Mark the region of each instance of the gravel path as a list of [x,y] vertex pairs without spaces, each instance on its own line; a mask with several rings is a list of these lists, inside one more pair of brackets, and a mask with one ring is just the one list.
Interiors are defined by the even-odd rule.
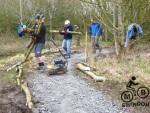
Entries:
[[111,97],[107,95],[107,96],[102,93],[102,92],[97,90],[90,86],[83,80],[74,74],[75,69],[75,64],[83,59],[83,55],[79,54],[74,54],[70,60],[69,58],[69,66],[67,74],[63,75],[48,76],[45,74],[40,74],[36,72],[32,75],[29,81],[29,86],[31,90],[35,100],[39,100],[35,107],[33,111],[35,113],[127,113],[121,107],[121,105],[119,106],[115,103]]

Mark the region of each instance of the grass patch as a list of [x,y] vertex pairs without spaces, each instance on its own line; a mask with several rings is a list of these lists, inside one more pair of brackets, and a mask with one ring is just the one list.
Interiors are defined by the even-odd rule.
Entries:
[[145,55],[148,53],[143,53],[139,55],[141,56],[131,55],[129,56],[125,59],[121,61],[119,61],[115,58],[117,57],[107,57],[102,59],[100,58],[95,64],[98,70],[98,75],[106,76],[108,79],[108,80],[120,83],[124,83],[125,82],[127,83],[132,76],[136,76],[138,82],[144,85],[146,85],[150,86],[150,75],[149,77],[150,69],[150,60],[148,56],[143,57],[143,55]]
[[113,46],[113,41],[109,40],[107,41],[102,41],[102,47],[108,47]]
[[5,84],[9,83],[10,84],[16,84],[16,72],[15,71],[11,71],[9,72],[0,72],[0,82]]
[[13,84],[15,83],[15,78],[16,74],[15,70],[9,71],[11,72],[1,71],[6,69],[7,69],[7,68],[16,63],[19,61],[21,61],[23,57],[23,54],[20,53],[23,53],[25,49],[25,45],[29,39],[23,39],[19,38],[15,35],[10,33],[5,33],[7,34],[0,34],[0,43],[1,41],[0,48],[0,71],[1,69],[0,74],[0,82],[8,83]]
[[1,34],[0,37],[0,43],[1,41],[0,48],[0,57],[4,57],[16,54],[16,53],[20,53],[24,51],[25,46],[27,42],[27,39],[23,39],[19,38],[16,36],[12,34]]

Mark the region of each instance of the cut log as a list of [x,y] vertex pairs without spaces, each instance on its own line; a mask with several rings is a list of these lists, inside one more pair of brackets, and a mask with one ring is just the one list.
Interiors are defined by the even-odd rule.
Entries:
[[91,71],[90,67],[88,67],[80,63],[78,64],[77,65],[77,69],[81,70],[82,72],[88,75],[93,78],[96,82],[102,82],[106,80],[106,78],[104,77],[98,76]]
[[[82,35],[82,33],[80,32],[70,31],[68,31],[66,32],[74,35]],[[60,33],[60,31],[58,30],[50,30],[51,33]],[[65,31],[61,31],[61,33],[65,33]]]
[[31,109],[33,108],[32,96],[26,82],[22,82],[21,85],[21,87],[24,92],[26,96],[26,104],[30,110]]
[[23,82],[22,78],[21,80],[23,73],[23,68],[24,67],[20,66],[16,69],[18,75],[16,75],[18,87],[19,85],[24,92],[26,97],[26,105],[29,106],[27,107],[31,109],[33,106],[31,93],[30,92],[26,82]]
[[83,64],[79,63],[78,65],[77,63],[77,68],[78,68],[83,71],[90,71],[91,70],[90,67],[84,66]]
[[96,68],[91,66],[88,64],[84,62],[80,63],[87,67],[91,67],[89,68],[93,71],[96,71]]
[[16,75],[18,87],[19,86],[21,85],[21,79],[23,72],[23,67],[21,66],[19,66],[16,71],[18,72],[18,75]]
[[21,79],[22,77],[23,71],[23,67],[21,66],[19,66],[16,71],[17,71],[18,75],[16,75],[17,81],[17,83],[21,88],[24,92],[26,97],[26,104],[30,110],[33,106],[32,100],[32,96],[26,82],[25,82]]

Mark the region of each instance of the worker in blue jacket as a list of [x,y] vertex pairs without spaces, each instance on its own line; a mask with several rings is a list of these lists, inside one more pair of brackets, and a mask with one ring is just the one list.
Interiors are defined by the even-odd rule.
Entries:
[[96,53],[97,48],[100,52],[101,51],[100,42],[99,42],[102,35],[102,29],[100,23],[94,19],[91,19],[91,24],[89,25],[88,32],[90,36],[91,43],[92,49],[92,53]]
[[143,36],[143,31],[141,26],[135,23],[131,23],[133,24],[129,25],[126,35],[124,48],[125,47],[126,49],[128,46],[129,40],[134,40],[135,42],[138,38]]

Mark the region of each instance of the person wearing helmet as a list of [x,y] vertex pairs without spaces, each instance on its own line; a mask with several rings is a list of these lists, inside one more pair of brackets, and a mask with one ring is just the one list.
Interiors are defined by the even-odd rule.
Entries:
[[39,14],[36,14],[35,19],[35,23],[34,28],[33,26],[34,31],[38,31],[37,32],[33,32],[31,35],[31,36],[35,42],[35,49],[34,49],[36,60],[37,58],[38,68],[36,69],[41,70],[44,68],[44,61],[41,54],[43,47],[45,44],[46,30],[46,26],[45,26],[43,17]]
[[64,39],[62,45],[62,46],[66,53],[66,57],[69,58],[71,57],[71,48],[72,38],[72,34],[68,32],[70,31],[74,31],[73,27],[70,22],[69,20],[66,20],[64,24],[64,32],[60,31],[60,34],[64,35]]

